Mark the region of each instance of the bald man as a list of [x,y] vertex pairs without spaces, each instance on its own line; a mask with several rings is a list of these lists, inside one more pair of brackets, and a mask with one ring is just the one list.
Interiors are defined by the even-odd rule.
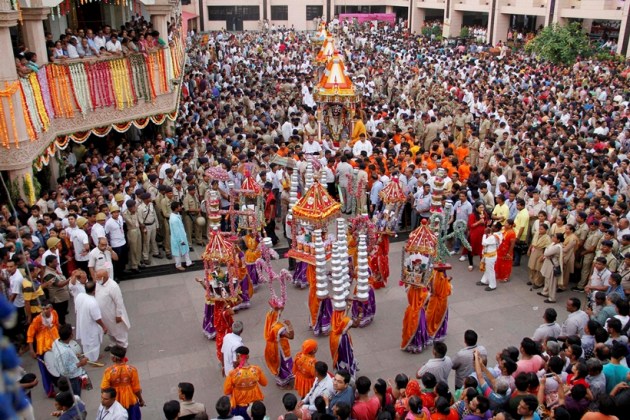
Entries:
[[102,316],[103,322],[107,328],[111,342],[124,348],[128,347],[128,333],[130,326],[129,320],[119,285],[112,279],[111,279],[107,270],[96,270],[96,297]]

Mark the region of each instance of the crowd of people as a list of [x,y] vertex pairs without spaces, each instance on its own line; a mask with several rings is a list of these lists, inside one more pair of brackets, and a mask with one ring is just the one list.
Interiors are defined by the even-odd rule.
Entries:
[[[579,61],[571,67],[557,67],[520,52],[497,59],[484,53],[488,47],[452,48],[403,31],[365,30],[341,24],[335,36],[347,70],[364,95],[351,126],[323,126],[320,143],[312,91],[316,81],[309,34],[280,29],[269,33],[213,33],[208,36],[191,36],[176,128],[96,141],[73,145],[65,157],[66,166],[55,190],[45,191],[31,207],[22,200],[0,208],[2,290],[18,310],[20,323],[9,335],[18,346],[38,358],[46,393],[56,395],[54,382],[40,355],[72,341],[72,329],[67,329],[69,306],[76,308],[76,336],[83,347],[85,359],[61,358],[74,395],[83,364],[97,362],[104,333],[110,334],[113,366],[101,385],[103,405],[108,411],[116,399],[132,419],[144,403],[136,371],[124,363],[129,324],[117,280],[152,263],[152,259],[173,258],[180,271],[191,265],[190,247],[203,245],[203,199],[208,188],[219,192],[221,210],[230,208],[230,188],[237,188],[252,167],[265,194],[265,221],[269,236],[281,233],[286,218],[292,170],[298,170],[301,186],[307,159],[318,159],[325,169],[330,193],[348,203],[348,174],[356,169],[364,181],[360,193],[371,213],[383,207],[378,190],[396,178],[409,198],[400,220],[401,229],[412,229],[429,216],[431,189],[439,168],[445,172],[445,199],[454,205],[453,219],[466,221],[471,251],[455,242],[452,249],[473,271],[477,255],[485,271],[479,283],[489,291],[511,280],[511,270],[527,255],[530,285],[550,303],[570,288],[586,294],[588,305],[573,296],[566,301],[568,318],[560,327],[555,309],[546,309],[544,324],[516,347],[510,345],[497,355],[495,368],[473,331],[465,332],[466,347],[450,357],[443,342],[434,344],[432,357],[416,376],[397,375],[394,382],[351,377],[343,370],[330,375],[324,362],[305,363],[308,393],[283,397],[286,418],[340,418],[476,419],[499,418],[614,419],[628,412],[628,294],[630,287],[629,165],[630,131],[626,74],[617,62]],[[266,385],[263,369],[248,365],[248,347],[234,348],[237,373],[228,373],[224,392],[232,398],[217,401],[218,418],[260,417],[263,393],[251,387],[244,393],[233,381],[236,375]],[[55,397],[63,418],[70,408],[82,410],[67,391]],[[227,171],[231,182],[210,181],[205,170],[218,164]],[[163,409],[168,419],[180,410],[180,402],[168,402]],[[451,370],[455,370],[455,388],[447,386]],[[294,159],[295,165],[281,166],[282,159]]]
[[[74,30],[69,28],[55,41],[51,32],[45,32],[48,61],[57,63],[90,58],[97,58],[123,56],[136,53],[146,54],[157,49],[166,47],[172,39],[173,28],[169,28],[169,39],[161,39],[159,31],[154,30],[150,22],[146,21],[142,15],[135,15],[133,19],[125,24],[118,30],[114,29],[109,25],[105,25],[96,31],[91,28]],[[26,77],[29,73],[38,71],[41,64],[38,60],[37,54],[33,51],[27,51],[24,45],[20,45],[14,52],[16,68],[19,77]]]

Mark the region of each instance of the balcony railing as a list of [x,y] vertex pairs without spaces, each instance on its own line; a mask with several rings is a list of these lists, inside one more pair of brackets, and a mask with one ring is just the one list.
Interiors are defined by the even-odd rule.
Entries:
[[[159,96],[172,93],[177,87],[175,81],[179,79],[182,71],[184,56],[183,46],[181,40],[175,40],[171,46],[144,54],[133,54],[126,56],[76,60],[49,64],[19,81],[23,92],[23,102],[28,112],[26,126],[30,138],[35,139],[55,125],[61,119],[75,119],[79,117],[83,120],[68,130],[61,129],[56,131],[55,135],[69,134],[74,128],[84,128],[94,114],[107,110],[116,110],[120,111],[143,104],[153,104]],[[95,120],[93,126],[98,126],[100,122]]]

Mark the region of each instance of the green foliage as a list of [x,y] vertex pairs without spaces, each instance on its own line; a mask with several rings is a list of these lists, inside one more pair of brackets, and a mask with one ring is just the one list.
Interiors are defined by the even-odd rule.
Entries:
[[460,33],[460,37],[465,38],[466,38],[470,36],[470,32],[468,27],[462,27]]
[[441,36],[443,31],[441,27],[437,25],[434,25],[431,30],[431,34],[436,36]]
[[424,26],[422,29],[422,35],[425,37],[429,38],[431,35],[432,28],[427,26]]
[[526,46],[526,51],[534,53],[540,57],[549,61],[555,64],[564,65],[572,65],[576,60],[578,56],[584,57],[589,56],[592,52],[592,48],[588,37],[582,30],[580,23],[575,22],[568,25],[560,25],[556,24],[548,26],[541,30],[537,36],[530,42]]

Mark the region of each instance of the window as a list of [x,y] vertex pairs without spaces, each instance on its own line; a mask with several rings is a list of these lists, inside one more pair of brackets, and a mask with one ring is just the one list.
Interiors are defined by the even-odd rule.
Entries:
[[310,21],[316,18],[324,16],[323,15],[323,6],[319,5],[315,5],[311,6],[307,5],[306,8],[306,21]]
[[181,0],[181,5],[189,5],[191,4],[191,0]]
[[244,21],[256,21],[260,20],[260,13],[259,6],[208,6],[208,20],[213,21],[224,21],[228,19],[232,19],[234,17],[239,17]]
[[280,21],[287,21],[288,19],[288,8],[287,4],[282,6],[271,6],[271,20]]

